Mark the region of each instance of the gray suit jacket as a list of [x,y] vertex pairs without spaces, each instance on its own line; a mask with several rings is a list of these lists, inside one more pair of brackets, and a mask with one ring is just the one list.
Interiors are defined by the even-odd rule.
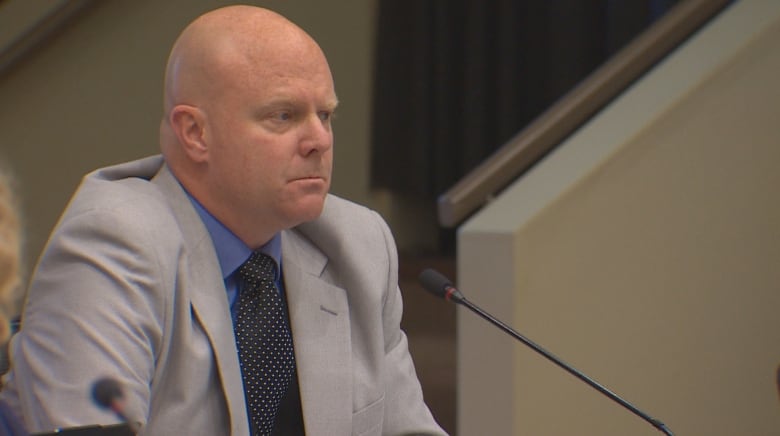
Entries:
[[[117,418],[93,405],[90,396],[92,383],[100,376],[112,376],[124,384],[129,416],[145,423],[143,434],[247,435],[248,427],[241,376],[225,288],[211,238],[185,193],[159,156],[101,169],[87,176],[60,220],[42,256],[30,286],[20,332],[12,340],[12,365],[2,396],[35,432],[69,426],[115,422]],[[399,328],[403,306],[397,282],[397,253],[390,231],[377,213],[334,196],[328,196],[321,218],[282,233],[284,278],[290,312],[304,422],[308,435],[443,434],[424,403],[404,334]]]

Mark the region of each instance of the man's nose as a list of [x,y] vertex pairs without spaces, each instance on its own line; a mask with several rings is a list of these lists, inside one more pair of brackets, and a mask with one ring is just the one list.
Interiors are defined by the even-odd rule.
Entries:
[[301,150],[304,155],[308,155],[313,152],[324,152],[331,148],[333,144],[333,136],[330,119],[323,120],[317,113],[307,118],[303,127],[304,131],[302,135],[301,146]]

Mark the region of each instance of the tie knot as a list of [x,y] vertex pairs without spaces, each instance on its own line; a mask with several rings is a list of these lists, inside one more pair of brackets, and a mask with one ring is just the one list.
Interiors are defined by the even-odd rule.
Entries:
[[255,251],[250,256],[239,268],[238,272],[244,281],[251,285],[255,285],[263,281],[269,281],[273,283],[275,279],[276,265],[273,258],[259,251]]

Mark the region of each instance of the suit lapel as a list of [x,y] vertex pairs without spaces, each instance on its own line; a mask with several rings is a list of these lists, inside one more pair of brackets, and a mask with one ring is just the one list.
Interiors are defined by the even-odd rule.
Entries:
[[[295,230],[282,232],[282,244],[284,279],[294,343],[298,378],[305,427],[319,434],[351,434],[352,404],[352,382],[350,320],[346,291],[326,281],[328,258]],[[166,166],[163,165],[153,181],[167,198],[184,234],[186,247],[189,252],[187,269],[191,287],[190,297],[194,315],[200,321],[213,349],[230,415],[232,434],[249,434],[241,375],[230,312],[219,265],[209,234],[182,188]]]
[[208,232],[184,191],[164,164],[153,180],[166,196],[181,227],[188,253],[185,258],[189,265],[179,266],[188,273],[184,279],[189,281],[189,294],[194,315],[201,323],[214,352],[223,391],[228,406],[233,434],[249,434],[244,395],[243,384],[235,342],[232,321],[221,271],[214,247]]
[[319,434],[351,434],[352,403],[351,350],[349,309],[345,291],[323,280],[327,258],[314,246],[294,230],[283,232],[282,236],[284,280],[295,347],[295,354],[303,415],[306,428]]

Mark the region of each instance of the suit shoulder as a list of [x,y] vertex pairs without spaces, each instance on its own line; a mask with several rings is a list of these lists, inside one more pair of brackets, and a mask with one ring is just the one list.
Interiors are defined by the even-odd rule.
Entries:
[[139,210],[160,211],[160,207],[165,204],[165,197],[151,181],[161,165],[161,160],[149,158],[99,169],[86,175],[74,194],[63,216],[74,216],[93,211],[108,211]]
[[318,219],[298,226],[295,230],[311,241],[316,246],[330,257],[359,258],[364,261],[379,256],[380,263],[387,262],[387,256],[395,252],[395,245],[389,227],[378,213],[366,207],[333,195],[328,195],[322,215]]
[[325,215],[329,213],[331,214],[336,213],[375,213],[372,209],[357,203],[332,194],[328,194],[323,213]]
[[329,231],[339,233],[346,233],[355,237],[362,232],[366,232],[370,234],[378,234],[378,232],[389,232],[387,225],[383,218],[375,211],[367,207],[342,198],[334,195],[329,195],[326,200],[325,206],[323,212],[319,218],[312,223],[315,227],[326,229]]
[[72,235],[101,235],[105,237],[112,235],[118,238],[138,238],[159,243],[177,236],[174,230],[178,226],[166,196],[152,180],[155,170],[159,165],[147,165],[139,171],[137,162],[131,162],[129,166],[125,164],[95,171],[85,176],[59,220],[53,236],[58,236],[64,233]]

